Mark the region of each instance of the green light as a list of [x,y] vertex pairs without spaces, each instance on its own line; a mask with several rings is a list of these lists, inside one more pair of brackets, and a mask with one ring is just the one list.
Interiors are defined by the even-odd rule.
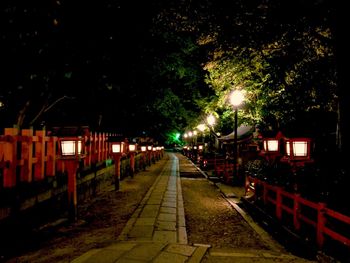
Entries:
[[178,140],[180,137],[180,133],[176,133],[175,135],[175,139]]

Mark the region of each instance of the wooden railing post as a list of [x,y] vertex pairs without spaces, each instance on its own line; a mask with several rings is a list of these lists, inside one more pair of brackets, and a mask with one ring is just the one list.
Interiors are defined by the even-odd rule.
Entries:
[[281,196],[282,189],[279,187],[277,187],[276,194],[276,216],[280,221],[282,218],[282,194]]
[[322,247],[324,243],[324,234],[323,234],[326,221],[325,214],[326,203],[319,203],[318,206],[317,223],[316,232],[317,244],[319,248],[323,248]]
[[48,143],[47,141],[47,156],[46,171],[46,175],[49,176],[55,176],[56,174],[56,162],[57,158],[56,153],[56,144],[58,140],[58,138],[54,136],[51,136],[49,139]]
[[21,131],[22,137],[21,158],[22,160],[23,158],[23,165],[21,169],[21,173],[20,175],[21,181],[28,182],[32,182],[33,178],[32,172],[33,156],[33,129],[24,129]]
[[35,149],[35,156],[37,160],[37,161],[34,168],[34,179],[39,181],[40,180],[44,179],[45,175],[44,173],[45,153],[45,137],[46,133],[45,129],[44,129],[40,131],[36,131],[35,134],[38,138],[38,141],[36,142]]
[[268,184],[266,182],[262,182],[263,190],[263,201],[265,206],[267,204],[268,190],[266,185]]
[[299,218],[300,212],[300,205],[299,201],[300,197],[300,194],[295,194],[294,197],[293,215],[293,221],[294,227],[296,230],[300,230],[300,222]]
[[5,136],[5,140],[3,152],[3,156],[4,162],[8,163],[7,167],[6,167],[3,172],[4,188],[8,188],[16,186],[17,177],[16,173],[17,161],[17,142],[18,128],[5,128],[4,132]]

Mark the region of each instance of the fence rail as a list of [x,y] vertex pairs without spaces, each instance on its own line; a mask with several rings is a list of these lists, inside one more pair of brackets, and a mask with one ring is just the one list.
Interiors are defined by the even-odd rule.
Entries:
[[[325,237],[327,236],[336,241],[338,241],[350,249],[350,217],[342,214],[327,207],[325,203],[316,203],[303,198],[299,194],[295,194],[284,191],[281,187],[270,185],[267,183],[254,177],[247,175],[245,186],[246,194],[252,191],[254,200],[262,200],[265,205],[271,204],[275,206],[275,215],[279,220],[283,220],[283,212],[293,216],[293,226],[296,231],[300,231],[303,222],[311,226],[315,229],[315,236],[318,247],[321,248],[325,245]],[[285,204],[287,203],[292,203],[292,206]],[[344,226],[340,228],[339,223]]]
[[[58,157],[57,149],[58,137],[48,135],[47,130],[40,130],[11,128],[4,128],[4,135],[0,135],[0,176],[0,188],[10,188],[14,187],[21,182],[29,182],[42,180],[46,177],[53,177],[59,172],[63,171],[64,167],[63,163]],[[90,132],[83,136],[84,140],[84,148],[86,157],[83,161],[83,166],[88,167],[95,163],[99,163],[108,160],[109,146],[107,140],[111,133],[104,133]]]

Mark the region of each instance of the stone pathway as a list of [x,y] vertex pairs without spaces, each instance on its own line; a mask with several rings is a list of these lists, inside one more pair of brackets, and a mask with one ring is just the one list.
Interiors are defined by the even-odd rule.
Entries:
[[107,247],[91,250],[72,261],[75,263],[84,263],[115,262],[119,263],[128,262],[155,262],[159,263],[178,262],[188,262],[193,263],[200,262],[210,246],[204,245],[188,245],[187,238],[182,194],[180,177],[179,176],[179,160],[174,154],[170,154],[170,157],[164,168],[135,211],[118,238],[118,242]]

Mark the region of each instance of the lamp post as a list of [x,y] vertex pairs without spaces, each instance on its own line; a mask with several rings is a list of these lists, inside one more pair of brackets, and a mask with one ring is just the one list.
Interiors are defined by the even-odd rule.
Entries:
[[209,151],[211,150],[213,142],[212,144],[212,132],[214,132],[213,127],[216,121],[215,117],[213,116],[215,115],[210,114],[207,118],[206,120],[209,128]]
[[130,143],[129,146],[130,165],[130,174],[131,178],[133,178],[135,170],[135,156],[136,148],[136,144],[132,143]]
[[244,95],[243,91],[239,90],[236,90],[231,93],[230,98],[230,103],[234,108],[234,145],[233,152],[234,156],[233,171],[233,184],[236,177],[237,179],[238,175],[238,171],[237,167],[238,163],[237,161],[238,157],[238,150],[237,139],[238,119],[238,108],[244,100]]
[[149,144],[147,147],[148,157],[148,165],[151,166],[151,161],[152,151],[153,145]]
[[142,147],[141,145],[142,158],[142,162],[144,172],[146,169],[146,160],[147,150],[147,146],[143,145]]
[[77,181],[76,174],[78,167],[80,159],[85,157],[84,156],[82,151],[83,147],[83,141],[82,137],[59,137],[59,149],[61,157],[61,160],[63,160],[66,172],[67,172],[68,178],[67,190],[68,194],[68,206],[69,218],[72,222],[77,220]]
[[113,137],[112,139],[111,144],[111,150],[113,158],[115,162],[115,175],[114,173],[115,181],[115,189],[117,192],[120,188],[120,166],[121,162],[120,161],[122,156],[125,151],[125,143],[121,141],[113,141]]

